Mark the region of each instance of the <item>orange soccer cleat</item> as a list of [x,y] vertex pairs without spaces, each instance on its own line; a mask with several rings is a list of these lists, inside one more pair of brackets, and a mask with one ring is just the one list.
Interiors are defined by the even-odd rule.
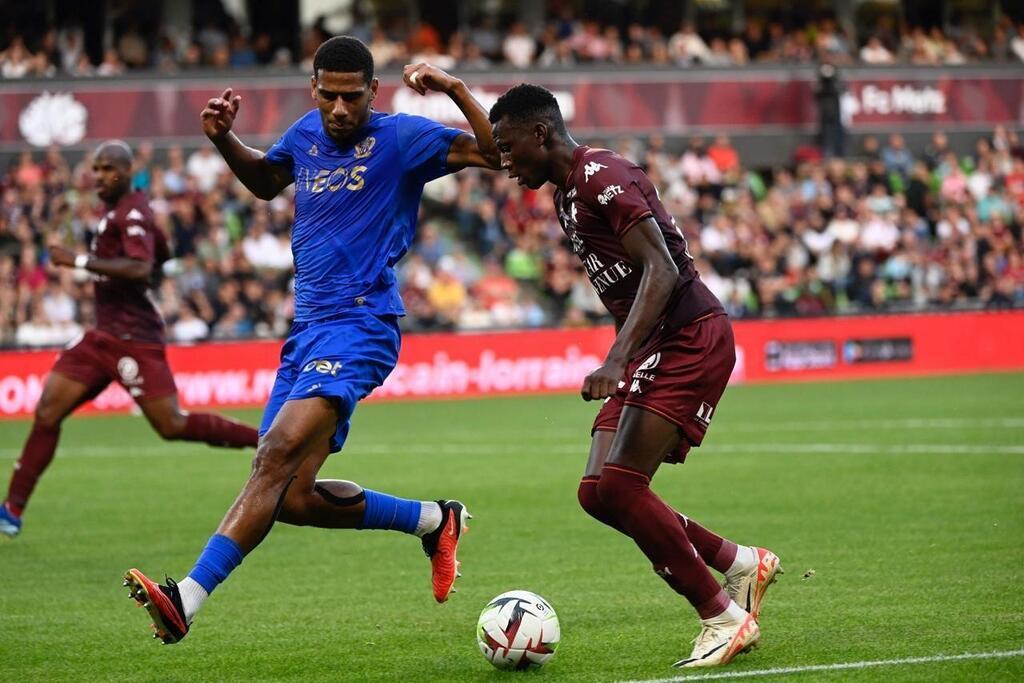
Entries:
[[468,530],[467,521],[472,518],[462,503],[453,500],[447,501],[437,501],[442,511],[442,520],[440,526],[434,531],[424,535],[422,541],[424,551],[431,561],[432,571],[433,593],[437,602],[442,603],[447,600],[450,593],[455,592],[453,587],[457,577],[462,576],[459,572],[460,564],[457,559],[456,551],[462,533]]
[[173,644],[183,639],[189,630],[177,585],[174,581],[168,578],[166,586],[153,582],[138,570],[133,568],[125,574],[123,585],[130,588],[129,596],[147,610],[153,622],[154,638],[158,638],[165,644]]

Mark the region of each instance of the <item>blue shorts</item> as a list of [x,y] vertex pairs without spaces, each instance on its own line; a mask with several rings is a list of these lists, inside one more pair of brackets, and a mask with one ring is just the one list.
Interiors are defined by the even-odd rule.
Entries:
[[378,316],[364,311],[355,311],[325,320],[294,324],[281,352],[281,363],[258,431],[261,437],[269,430],[285,401],[320,396],[332,400],[338,410],[338,425],[331,442],[331,453],[341,450],[349,430],[351,416],[358,401],[380,386],[396,365],[400,346],[400,335],[397,315]]

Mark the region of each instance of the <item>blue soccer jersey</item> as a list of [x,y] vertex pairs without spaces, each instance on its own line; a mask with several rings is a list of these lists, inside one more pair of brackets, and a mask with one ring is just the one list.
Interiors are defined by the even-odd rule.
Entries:
[[320,320],[359,306],[378,314],[404,314],[393,268],[407,251],[414,235],[419,202],[424,184],[449,172],[446,161],[451,142],[462,132],[415,115],[374,113],[349,145],[339,146],[324,132],[319,112],[314,109],[297,121],[267,152],[268,162],[290,168],[295,184],[295,219],[292,231],[292,248],[295,265],[296,322]]
[[290,400],[320,397],[331,400],[338,412],[338,423],[329,447],[332,452],[342,448],[356,404],[384,381],[397,362],[400,343],[398,317],[404,313],[393,269],[412,243],[423,184],[448,173],[447,156],[452,142],[461,132],[418,116],[375,113],[348,145],[340,146],[325,134],[317,109],[298,120],[267,152],[269,162],[290,168],[294,179],[296,212],[292,233],[292,247],[296,271],[296,320],[281,352],[281,363],[260,425],[260,436],[270,429],[283,405]]

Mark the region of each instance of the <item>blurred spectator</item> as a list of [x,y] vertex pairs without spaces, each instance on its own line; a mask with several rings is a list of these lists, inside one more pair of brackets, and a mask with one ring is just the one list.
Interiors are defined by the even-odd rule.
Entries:
[[217,184],[220,175],[228,171],[228,167],[223,158],[207,144],[198,148],[188,159],[186,166],[187,173],[195,179],[199,190],[205,193],[210,192]]
[[192,304],[186,304],[180,308],[180,315],[175,323],[172,324],[170,330],[172,339],[179,342],[195,342],[206,338],[209,334],[209,327],[206,322],[197,316],[193,308]]
[[878,37],[872,35],[860,51],[860,58],[863,62],[873,65],[892,64],[895,60],[894,56],[884,45]]
[[913,155],[907,150],[903,136],[897,133],[893,133],[889,138],[889,144],[881,151],[881,159],[885,166],[886,171],[890,173],[896,173],[904,178],[908,178],[911,172],[914,161]]
[[[658,22],[602,23],[597,15],[579,19],[567,2],[543,24],[527,30],[520,18],[506,16],[485,5],[454,33],[422,21],[411,25],[400,19],[381,24],[359,3],[351,3],[348,32],[368,43],[378,68],[397,66],[419,56],[440,65],[476,68],[502,62],[518,69],[570,66],[578,62],[592,62],[721,67],[757,62],[850,64],[858,61],[869,64],[955,65],[984,60],[1024,60],[1024,23],[1016,24],[1005,16],[987,26],[951,26],[949,31],[906,24],[898,25],[883,15],[859,49],[834,18],[792,15],[789,23],[749,16],[739,33],[700,30],[692,22],[684,22],[667,39]],[[262,29],[249,36],[239,29],[240,17],[204,22],[195,29],[171,25],[157,31],[133,22],[117,27],[102,39],[107,48],[97,69],[85,54],[86,33],[81,26],[44,27],[37,35],[10,35],[0,54],[0,78],[115,75],[127,70],[154,69],[163,72],[209,68],[248,68],[258,65],[310,69],[316,46],[330,36],[325,16],[318,16],[312,25],[303,26],[300,49],[293,55],[293,46]]]
[[[971,155],[960,155],[939,132],[916,158],[900,135],[866,140],[863,157],[814,158],[766,169],[750,169],[725,135],[717,135],[710,146],[695,136],[680,150],[659,137],[615,139],[613,146],[643,165],[687,242],[702,275],[733,317],[813,315],[932,306],[942,308],[1024,306],[1024,154],[1017,131],[1002,127],[978,140]],[[609,321],[555,216],[549,186],[532,192],[500,174],[468,169],[427,186],[417,237],[397,273],[408,314],[402,326],[418,330],[547,325],[581,326]],[[282,335],[294,311],[289,236],[294,209],[291,189],[270,203],[256,200],[229,175],[200,163],[206,151],[188,155],[176,147],[163,159],[140,145],[132,175],[137,185],[149,184],[157,224],[169,236],[174,256],[154,294],[175,340]],[[89,281],[57,276],[48,268],[44,246],[54,240],[82,249],[106,209],[93,195],[88,159],[70,168],[59,148],[49,148],[41,160],[27,151],[0,174],[0,344],[61,344],[93,321]]]
[[512,26],[502,44],[502,53],[506,61],[516,68],[525,69],[531,65],[536,51],[536,39],[528,33],[525,24],[516,21]]

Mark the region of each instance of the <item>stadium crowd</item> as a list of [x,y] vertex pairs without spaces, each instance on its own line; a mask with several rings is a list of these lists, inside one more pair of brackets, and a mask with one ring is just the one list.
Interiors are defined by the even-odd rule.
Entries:
[[[710,141],[692,139],[682,153],[670,153],[660,138],[612,140],[606,144],[645,167],[688,241],[700,273],[735,318],[985,306],[1024,306],[1024,149],[1016,132],[999,127],[968,154],[953,153],[943,133],[936,133],[927,148],[915,155],[899,135],[866,138],[859,156],[824,160],[811,153],[789,165],[760,173],[746,168],[725,135]],[[594,324],[608,319],[554,215],[550,186],[530,192],[500,174],[470,170],[432,182],[425,191],[417,240],[399,270],[409,329],[426,330]],[[290,324],[293,303],[289,232],[294,210],[288,192],[270,202],[255,200],[233,177],[213,150],[205,146],[189,155],[176,148],[159,161],[148,146],[138,149],[133,183],[149,194],[159,227],[167,234],[174,258],[165,264],[154,295],[174,340],[283,336]],[[89,279],[48,264],[46,246],[56,240],[83,252],[104,209],[94,194],[89,160],[71,167],[58,149],[49,149],[41,159],[27,151],[0,176],[0,343],[31,346],[63,344],[89,325],[93,315]]]
[[[636,22],[603,23],[596,18],[579,16],[567,8],[532,30],[514,19],[500,25],[497,16],[485,14],[447,37],[425,21],[411,24],[403,19],[378,23],[357,12],[346,32],[363,40],[370,47],[378,67],[398,66],[411,61],[429,61],[443,68],[482,69],[503,65],[521,69],[565,67],[583,63],[641,64],[661,66],[739,66],[755,63],[803,64],[826,58],[837,64],[865,64],[956,65],[980,61],[1024,61],[1024,22],[1017,23],[1005,15],[986,32],[971,28],[945,32],[941,28],[906,25],[886,15],[877,19],[872,28],[854,36],[833,18],[787,17],[787,21],[748,18],[741,33],[701,29],[687,21],[668,31],[659,25]],[[72,76],[114,77],[132,70],[155,69],[163,74],[205,68],[310,67],[316,46],[329,37],[323,18],[305,29],[297,48],[263,30],[250,35],[228,14],[190,30],[126,21],[116,23],[100,59],[89,54],[81,27],[46,27],[34,33],[0,33],[0,74],[1,78]]]

